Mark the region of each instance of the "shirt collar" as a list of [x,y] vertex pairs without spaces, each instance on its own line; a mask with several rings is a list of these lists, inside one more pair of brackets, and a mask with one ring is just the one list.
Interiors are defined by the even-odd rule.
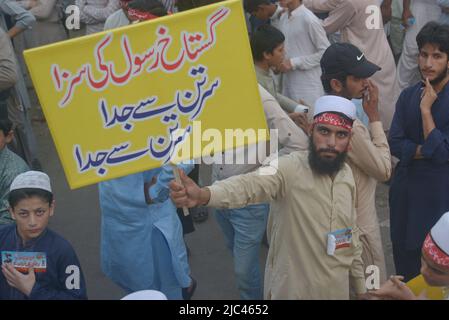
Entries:
[[275,12],[273,15],[270,19],[271,20],[275,20],[279,18],[284,9],[284,8],[279,5],[278,4]]
[[254,65],[256,72],[266,76],[270,76],[270,75],[269,71],[267,71],[263,69],[256,65]]
[[15,230],[15,234],[16,246],[18,250],[33,250],[38,241],[44,237],[47,233],[47,228],[43,231],[39,237],[32,239],[24,244],[19,234],[16,226]]
[[291,18],[291,16],[295,16],[299,15],[301,11],[305,9],[304,4],[301,4],[301,5],[292,11],[289,15]]

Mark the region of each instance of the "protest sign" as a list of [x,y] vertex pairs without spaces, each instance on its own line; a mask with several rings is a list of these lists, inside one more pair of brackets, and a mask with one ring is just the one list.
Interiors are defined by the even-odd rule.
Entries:
[[[177,153],[176,161],[198,157],[205,152],[217,152],[268,139],[268,135],[249,135],[247,139],[224,143],[225,129],[266,129],[266,122],[258,91],[241,1],[231,0],[91,35],[25,51],[24,55],[40,102],[52,135],[70,187],[75,188],[161,166],[173,160]],[[202,135],[206,130],[215,130],[222,134],[223,141],[215,141],[216,148],[204,148],[212,142]],[[178,152],[182,146],[190,145],[187,152]]]

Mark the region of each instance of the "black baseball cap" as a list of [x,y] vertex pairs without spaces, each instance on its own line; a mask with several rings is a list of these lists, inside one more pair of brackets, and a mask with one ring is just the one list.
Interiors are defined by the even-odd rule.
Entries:
[[335,43],[327,48],[322,57],[320,63],[323,76],[328,75],[332,75],[342,73],[346,73],[361,78],[368,78],[381,69],[379,66],[367,60],[364,54],[355,46],[349,43]]

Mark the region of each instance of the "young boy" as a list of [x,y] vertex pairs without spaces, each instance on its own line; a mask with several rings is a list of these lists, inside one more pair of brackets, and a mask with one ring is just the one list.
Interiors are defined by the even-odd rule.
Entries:
[[32,299],[48,300],[53,299],[67,300],[72,299],[87,299],[84,277],[77,257],[71,245],[59,235],[47,228],[50,217],[54,215],[54,202],[49,178],[45,173],[34,171],[28,171],[17,176],[11,184],[9,197],[10,213],[16,224],[0,226],[0,247],[2,262],[0,277],[0,300],[9,299],[19,300]]
[[29,170],[28,165],[16,154],[8,149],[7,145],[12,141],[13,137],[12,122],[9,120],[0,118],[0,225],[14,222],[13,221],[8,210],[9,207],[8,198],[10,186],[14,178],[19,174]]
[[[425,281],[429,286],[438,287],[442,287],[445,300],[449,300],[449,216],[449,212],[446,212],[433,227],[426,237],[421,252],[421,267],[420,271]],[[371,293],[374,296],[381,298],[399,300],[419,300],[427,298],[424,291],[420,296],[415,296],[413,292],[401,281],[405,278],[401,276],[392,276],[389,281],[383,284],[379,290]]]
[[287,58],[281,65],[278,70],[283,73],[282,78],[282,94],[296,101],[303,100],[307,106],[311,106],[311,110],[309,110],[309,119],[312,120],[313,108],[317,99],[325,94],[320,79],[321,73],[320,60],[325,51],[330,44],[325,31],[320,20],[308,9],[303,5],[302,0],[281,0],[280,5],[288,10],[280,16],[279,30],[285,35],[285,49]]
[[261,25],[251,36],[250,41],[253,59],[258,83],[263,87],[276,99],[279,104],[287,113],[298,112],[303,112],[309,109],[308,108],[293,100],[279,93],[278,92],[275,81],[270,71],[278,68],[285,59],[285,55],[284,44],[285,38],[281,31],[270,25]]
[[282,7],[275,3],[269,0],[244,0],[244,8],[247,13],[256,18],[260,21],[269,21],[269,24],[279,29],[279,21],[281,14],[285,11]]

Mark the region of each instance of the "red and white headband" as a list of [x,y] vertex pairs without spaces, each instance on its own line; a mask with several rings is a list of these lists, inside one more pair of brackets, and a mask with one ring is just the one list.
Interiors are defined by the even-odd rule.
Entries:
[[423,245],[423,250],[427,257],[431,259],[435,264],[441,267],[449,269],[449,255],[439,248],[438,246],[433,239],[430,233],[429,233],[426,238]]
[[148,12],[143,11],[132,8],[128,8],[127,12],[130,19],[134,21],[136,20],[143,21],[159,18],[159,16],[154,15]]
[[314,118],[313,123],[314,125],[319,124],[326,124],[340,127],[344,128],[348,130],[352,130],[353,121],[352,120],[332,112],[325,112],[318,115]]

